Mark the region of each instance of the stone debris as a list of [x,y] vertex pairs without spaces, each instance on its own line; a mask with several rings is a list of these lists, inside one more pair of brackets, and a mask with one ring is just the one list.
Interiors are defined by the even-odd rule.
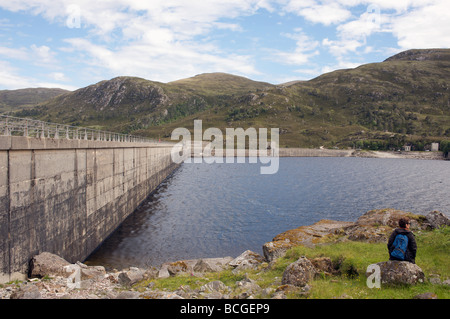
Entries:
[[[134,267],[122,270],[107,271],[101,266],[89,266],[79,262],[72,264],[58,256],[47,252],[34,256],[30,262],[29,277],[27,281],[4,284],[0,285],[0,299],[233,299],[248,299],[261,298],[286,299],[289,294],[307,297],[310,293],[312,281],[316,276],[333,276],[340,274],[329,257],[321,257],[310,259],[303,256],[296,261],[287,266],[281,278],[275,278],[271,286],[276,288],[262,288],[256,281],[249,278],[246,271],[255,270],[263,272],[271,268],[274,260],[284,255],[288,249],[296,245],[312,246],[320,244],[321,240],[334,236],[334,240],[358,240],[370,242],[387,241],[387,237],[396,225],[399,218],[405,216],[411,217],[411,229],[435,229],[449,224],[449,218],[440,212],[431,212],[426,217],[392,209],[368,211],[355,222],[344,222],[323,220],[310,226],[302,226],[279,235],[263,246],[264,257],[255,252],[248,250],[237,257],[209,258],[186,260],[165,263],[158,268],[141,269]],[[450,285],[450,279],[431,274],[426,278],[419,266],[408,262],[384,261],[367,267],[369,270],[379,266],[381,277],[381,283],[388,285],[415,285],[422,282],[426,282],[436,285]],[[237,281],[231,288],[218,279],[205,283],[195,290],[186,285],[172,291],[155,289],[155,283],[150,280],[176,276],[191,276],[203,281],[205,273],[218,272],[230,269],[235,274],[244,274],[244,279]],[[433,293],[425,293],[414,297],[418,299],[434,299],[438,297]],[[149,279],[150,284],[144,287],[141,283],[138,288],[132,286]],[[373,273],[365,273],[368,278]],[[348,298],[343,295],[336,298]]]

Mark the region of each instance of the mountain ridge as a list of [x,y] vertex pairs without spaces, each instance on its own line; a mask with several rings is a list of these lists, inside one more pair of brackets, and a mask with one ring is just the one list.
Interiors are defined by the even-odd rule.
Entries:
[[25,89],[9,90],[0,90],[0,112],[9,111],[26,108],[32,107],[38,104],[46,101],[59,95],[70,92],[64,89],[56,88],[23,88]]
[[118,77],[67,93],[40,104],[31,111],[26,110],[16,115],[31,116],[48,121],[87,126],[151,136],[169,138],[172,130],[177,127],[193,128],[193,119],[204,119],[204,127],[217,127],[223,129],[227,127],[280,127],[280,144],[291,147],[350,147],[361,146],[380,149],[396,147],[405,143],[417,143],[417,149],[424,149],[424,144],[450,138],[450,49],[426,49],[401,52],[379,63],[365,64],[353,69],[339,70],[324,74],[308,81],[298,81],[276,85],[225,73],[204,73],[190,78],[164,83],[133,77]]

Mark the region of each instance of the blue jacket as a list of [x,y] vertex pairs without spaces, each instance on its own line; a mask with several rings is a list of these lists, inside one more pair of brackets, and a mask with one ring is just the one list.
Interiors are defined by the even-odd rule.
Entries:
[[405,261],[408,261],[412,263],[415,263],[415,259],[417,250],[417,246],[414,234],[410,231],[402,228],[396,228],[392,233],[389,238],[387,246],[389,251],[390,260],[398,260],[390,255],[394,248],[393,243],[397,235],[400,234],[406,235],[408,238],[408,246],[405,255]]

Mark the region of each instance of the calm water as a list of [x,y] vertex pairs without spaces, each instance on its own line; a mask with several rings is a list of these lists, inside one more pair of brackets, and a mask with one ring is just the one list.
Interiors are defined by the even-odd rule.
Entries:
[[236,256],[248,249],[262,254],[262,245],[281,232],[303,225],[308,225],[323,219],[354,221],[368,210],[392,207],[424,215],[433,210],[440,210],[448,215],[450,204],[450,162],[397,159],[344,158],[280,158],[280,168],[276,175],[260,175],[260,164],[184,164],[158,188],[156,192],[109,237],[96,252],[89,257],[87,263],[104,265],[112,268],[158,266],[166,261],[210,257]]

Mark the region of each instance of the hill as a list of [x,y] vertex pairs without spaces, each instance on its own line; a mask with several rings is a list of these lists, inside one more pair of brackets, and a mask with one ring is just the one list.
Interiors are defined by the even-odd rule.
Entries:
[[[160,83],[138,78],[121,77],[98,83],[82,89],[64,94],[42,104],[33,110],[33,115],[43,120],[95,127],[150,136],[168,138],[175,127],[193,129],[193,119],[203,119],[203,127],[216,127],[223,130],[227,127],[276,127],[280,128],[280,145],[287,147],[357,147],[377,150],[402,147],[406,142],[412,144],[416,150],[422,150],[431,142],[450,139],[450,49],[427,49],[402,52],[382,62],[363,65],[354,69],[340,70],[325,74],[309,81],[296,81],[280,85],[274,85],[224,73],[201,74],[191,78],[167,83]],[[27,113],[16,113],[20,116]]]
[[69,91],[57,88],[26,88],[28,89],[8,90],[0,90],[0,112],[16,111],[20,109],[28,108],[32,108],[40,103],[44,102],[59,95],[69,92]]

